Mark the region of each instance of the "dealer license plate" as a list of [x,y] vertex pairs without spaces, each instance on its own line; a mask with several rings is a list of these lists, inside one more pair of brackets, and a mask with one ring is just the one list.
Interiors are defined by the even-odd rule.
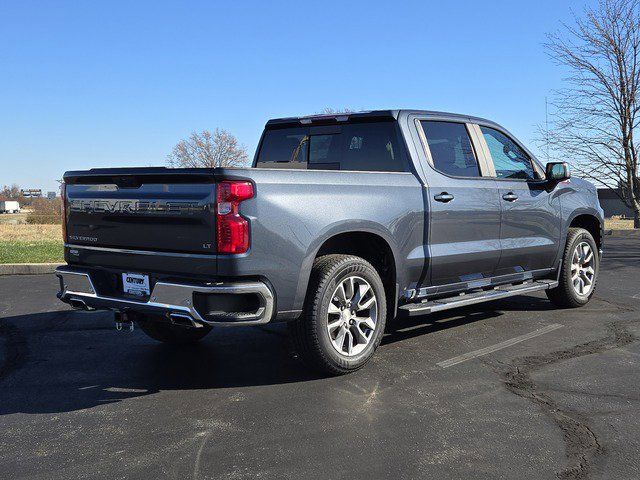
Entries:
[[147,275],[132,273],[123,273],[122,276],[123,285],[123,289],[124,293],[140,296],[150,295],[149,276]]

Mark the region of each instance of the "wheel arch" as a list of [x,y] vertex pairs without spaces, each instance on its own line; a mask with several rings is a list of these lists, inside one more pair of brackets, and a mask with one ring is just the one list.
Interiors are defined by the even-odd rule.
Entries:
[[395,312],[397,305],[398,295],[397,288],[399,276],[403,274],[398,258],[398,250],[389,233],[385,231],[376,224],[359,224],[356,229],[351,222],[352,229],[337,225],[326,230],[313,244],[309,249],[302,265],[296,297],[296,303],[301,309],[305,299],[313,263],[319,256],[332,253],[349,254],[358,256],[365,259],[374,266],[380,275],[384,285],[388,303],[388,312]]
[[586,208],[580,208],[574,210],[571,214],[567,216],[567,220],[564,223],[559,244],[558,253],[554,265],[554,269],[559,276],[563,255],[565,250],[569,228],[584,228],[592,234],[599,250],[603,249],[604,235],[604,220],[601,214],[596,209]]
[[[567,225],[567,233],[569,228],[582,228],[588,231],[593,237],[599,250],[602,249],[604,228],[603,227],[603,223],[597,214],[593,212],[576,212],[570,219]],[[565,235],[565,243],[566,241],[566,233]]]

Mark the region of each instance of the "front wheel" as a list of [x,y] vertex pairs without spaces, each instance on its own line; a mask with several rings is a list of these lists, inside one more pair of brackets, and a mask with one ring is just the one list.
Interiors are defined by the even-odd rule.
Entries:
[[370,263],[357,256],[332,254],[320,257],[314,263],[302,318],[290,324],[290,329],[296,349],[305,363],[318,370],[334,375],[347,373],[359,369],[372,357],[382,338],[385,326],[386,314],[386,302],[385,289],[378,273]]
[[586,305],[594,293],[598,276],[600,259],[597,246],[593,237],[587,230],[580,228],[570,228],[562,260],[559,284],[556,288],[547,290],[547,297],[558,306],[568,308],[573,308]]

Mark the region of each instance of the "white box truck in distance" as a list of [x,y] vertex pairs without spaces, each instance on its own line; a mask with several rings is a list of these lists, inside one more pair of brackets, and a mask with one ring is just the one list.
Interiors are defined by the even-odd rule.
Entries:
[[18,201],[0,201],[0,213],[18,213],[20,212],[20,208],[19,203]]

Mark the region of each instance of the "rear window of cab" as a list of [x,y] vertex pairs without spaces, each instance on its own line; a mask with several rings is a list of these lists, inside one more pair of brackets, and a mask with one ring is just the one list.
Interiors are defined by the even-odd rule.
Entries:
[[265,168],[337,170],[390,172],[409,172],[405,149],[396,122],[368,122],[338,125],[293,127],[266,130],[261,143],[255,166]]

